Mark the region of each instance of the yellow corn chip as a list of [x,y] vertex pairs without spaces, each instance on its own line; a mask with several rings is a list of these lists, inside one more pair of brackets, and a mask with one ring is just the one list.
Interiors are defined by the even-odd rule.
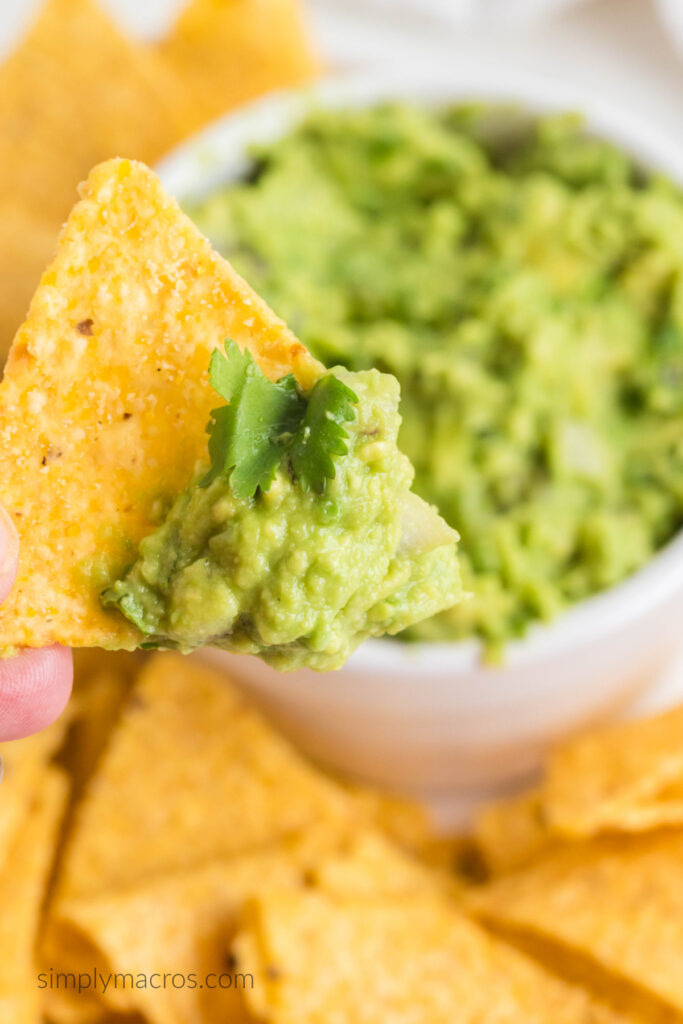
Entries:
[[557,841],[550,832],[546,818],[541,788],[487,805],[479,812],[475,824],[475,839],[489,871],[498,874],[515,869],[529,862]]
[[52,726],[33,736],[0,744],[0,754],[3,764],[3,773],[0,785],[0,874],[38,794],[47,763],[60,746],[66,730],[66,716]]
[[56,259],[43,277],[28,318],[15,339],[0,389],[0,499],[13,516],[22,541],[18,581],[0,612],[0,648],[64,643],[73,646],[135,647],[141,635],[116,612],[103,610],[98,597],[106,582],[124,569],[140,540],[157,526],[164,502],[177,495],[190,480],[197,460],[207,454],[205,427],[216,398],[207,379],[210,353],[228,337],[249,348],[265,373],[277,377],[292,371],[309,388],[320,367],[286,328],[210,246],[162,188],[156,176],[141,164],[116,159],[93,171],[62,235]]
[[245,903],[266,887],[301,889],[314,885],[338,896],[404,895],[439,891],[432,876],[374,832],[363,832],[348,839],[341,831],[316,826],[293,840],[245,855],[214,862],[106,893],[59,901],[53,908],[49,925],[48,956],[63,972],[69,965],[60,961],[60,950],[79,948],[80,968],[92,975],[95,969],[136,978],[156,971],[159,975],[196,977],[200,984],[140,989],[133,984],[99,986],[99,998],[117,1012],[141,1011],[152,1024],[190,1024],[195,1021],[238,1020],[243,1011],[243,991],[227,954]]
[[[69,970],[68,965],[60,962],[60,949],[79,948],[79,969],[94,980],[95,968],[100,974],[99,982],[85,993],[120,1013],[139,1011],[151,1024],[193,1024],[198,1021],[238,1021],[246,1018],[241,987],[228,954],[245,900],[255,895],[264,884],[282,886],[296,885],[301,876],[295,861],[277,850],[216,862],[95,897],[59,902],[48,924],[50,957],[59,970]],[[137,980],[153,976],[152,984],[141,985]]]
[[322,892],[271,891],[259,896],[246,930],[241,933],[235,944],[240,970],[254,977],[253,986],[244,991],[249,1005],[258,1018],[272,1024],[390,1024],[395,1021],[437,1024],[494,1024],[594,1024],[622,1019],[593,1003],[585,992],[556,980],[514,950],[487,935],[443,901],[430,897],[339,899]]
[[311,80],[320,68],[308,36],[300,0],[192,0],[161,47],[162,56],[192,90],[197,124],[218,117],[227,110],[270,90],[296,85]]
[[623,723],[575,740],[559,749],[550,760],[543,796],[546,815],[552,830],[570,837],[587,837],[607,830],[640,831],[666,825],[683,824],[683,706],[650,719]]
[[471,895],[473,912],[508,936],[557,960],[567,974],[613,993],[616,1000],[624,1006],[641,1009],[647,1020],[679,1020],[683,1005],[683,832],[664,832],[636,837],[607,837],[584,844],[570,844],[546,855],[527,869],[498,880]]
[[320,820],[347,819],[353,807],[346,793],[303,761],[231,687],[224,675],[204,667],[201,662],[176,655],[156,655],[146,667],[77,812],[60,888],[63,897],[89,894],[157,877],[164,871],[179,870],[224,856],[232,856],[267,845]]
[[67,784],[65,775],[55,768],[47,768],[41,774],[39,792],[30,813],[21,830],[16,836],[8,857],[0,872],[0,1021],[4,1024],[37,1024],[39,1017],[39,980],[34,951],[39,925],[39,917],[51,866],[59,821],[66,802]]
[[96,163],[114,156],[134,157],[151,163],[190,131],[196,122],[195,108],[184,86],[156,54],[124,38],[93,0],[47,0],[32,30],[0,69],[0,283],[0,357],[4,360],[12,338],[24,318],[43,271],[54,253],[61,224],[76,198],[78,184]]
[[[94,0],[47,0],[29,34],[0,69],[0,193],[34,214],[41,213],[55,229],[66,216],[74,200],[79,182],[97,162],[119,156],[153,162],[187,132],[188,102],[177,78],[155,54],[125,38]],[[35,285],[43,267],[37,266]]]
[[57,243],[59,225],[41,219],[16,202],[6,198],[0,205],[0,364],[4,363],[13,336],[24,318],[39,281],[41,272],[52,257]]

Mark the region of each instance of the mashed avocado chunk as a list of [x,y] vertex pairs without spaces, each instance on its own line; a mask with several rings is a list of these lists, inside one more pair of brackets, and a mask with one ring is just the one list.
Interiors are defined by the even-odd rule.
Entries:
[[622,580],[645,563],[683,525],[683,195],[667,181],[641,173],[618,148],[584,134],[579,118],[562,116],[534,122],[509,111],[453,108],[431,111],[403,104],[365,110],[317,111],[286,137],[257,151],[245,181],[219,189],[188,212],[320,360],[359,370],[374,366],[399,378],[402,396],[400,445],[416,468],[415,489],[460,532],[464,586],[475,596],[409,631],[410,638],[444,640],[481,636],[490,654],[540,620]]
[[[212,468],[202,467],[194,481],[175,502],[159,530],[141,542],[138,560],[104,595],[105,605],[116,605],[155,645],[190,650],[204,644],[258,655],[282,670],[306,666],[321,670],[339,667],[364,638],[397,631],[457,601],[461,594],[455,542],[458,536],[410,489],[414,472],[409,461],[397,448],[399,386],[394,378],[373,370],[353,374],[342,367],[323,377],[307,397],[295,392],[286,377],[278,396],[247,356],[237,355],[217,368],[234,392],[233,402],[215,411],[211,430]],[[335,455],[323,481],[318,472],[322,436],[334,419],[329,400],[323,423],[315,424],[314,394],[329,392],[331,380],[354,399],[353,415],[345,413],[343,446],[330,442]],[[277,413],[292,429],[284,435],[263,431],[264,409],[267,403],[281,403]],[[250,413],[243,395],[249,386],[258,403]],[[267,464],[275,446],[281,445],[280,455]],[[312,442],[314,458],[300,446]],[[303,403],[294,415],[288,401]]]

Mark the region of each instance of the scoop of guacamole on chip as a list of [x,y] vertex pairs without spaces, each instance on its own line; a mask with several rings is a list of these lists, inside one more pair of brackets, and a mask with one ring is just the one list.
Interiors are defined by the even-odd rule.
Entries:
[[679,189],[655,175],[645,175],[619,148],[586,133],[579,118],[569,115],[534,120],[511,109],[386,105],[364,110],[316,111],[284,138],[257,149],[246,180],[220,188],[189,210],[194,220],[283,317],[316,357],[358,371],[374,366],[397,377],[401,385],[400,446],[416,468],[415,488],[460,533],[463,583],[474,597],[409,630],[409,639],[450,640],[479,637],[490,658],[532,625],[622,580],[643,565],[683,525],[683,198]]
[[103,596],[105,606],[116,606],[148,638],[147,645],[191,650],[204,644],[259,655],[282,670],[305,666],[321,669],[338,668],[364,638],[394,632],[461,597],[454,531],[410,491],[414,472],[409,461],[397,448],[399,387],[394,378],[374,370],[352,373],[341,367],[321,376],[309,392],[303,392],[291,374],[274,383],[264,376],[248,352],[229,341],[225,354],[213,352],[210,381],[227,403],[215,409],[208,428],[210,460],[174,504],[161,527],[141,542],[138,560]]
[[364,637],[396,632],[461,598],[455,533],[411,488],[413,469],[397,447],[399,386],[394,377],[375,371],[326,370],[208,242],[148,168],[130,160],[112,160],[93,170],[62,233],[57,250],[12,347],[0,390],[0,501],[12,516],[21,540],[17,581],[0,609],[0,658],[21,648],[58,644],[103,648],[172,647],[186,652],[204,644],[256,653],[283,669],[304,665],[322,669],[338,667]]

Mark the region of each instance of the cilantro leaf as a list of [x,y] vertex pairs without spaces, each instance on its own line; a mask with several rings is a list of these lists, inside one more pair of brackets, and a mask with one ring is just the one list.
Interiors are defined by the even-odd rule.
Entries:
[[304,491],[313,490],[318,493],[323,493],[327,479],[335,478],[333,455],[345,455],[348,450],[346,443],[347,433],[342,423],[353,421],[356,414],[352,403],[359,401],[353,391],[337,378],[330,374],[318,380],[311,391],[303,418],[289,448],[289,460],[295,475]]
[[353,403],[358,399],[349,388],[331,374],[318,380],[309,395],[303,395],[291,373],[274,383],[264,375],[249,352],[227,340],[224,354],[217,350],[212,353],[209,370],[211,385],[227,403],[213,410],[208,426],[210,469],[200,481],[200,486],[206,487],[218,477],[230,473],[230,487],[238,499],[252,498],[258,490],[267,491],[281,462],[287,457],[293,473],[305,491],[323,492],[327,480],[335,476],[333,456],[345,454],[347,434],[342,424],[355,418]]
[[283,455],[285,444],[281,435],[294,429],[302,414],[303,401],[292,374],[275,383],[264,376],[248,351],[242,352],[235,343],[227,343],[225,356],[217,350],[212,353],[209,372],[212,386],[228,403],[212,411],[208,427],[211,468],[200,482],[204,488],[219,476],[231,470],[231,488],[236,497],[245,499],[253,496],[258,488],[268,490]]

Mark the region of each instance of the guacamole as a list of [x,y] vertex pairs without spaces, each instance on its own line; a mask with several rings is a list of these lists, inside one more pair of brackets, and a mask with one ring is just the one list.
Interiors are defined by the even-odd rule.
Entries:
[[683,196],[672,184],[640,173],[624,153],[583,133],[579,119],[568,115],[520,125],[509,111],[456,108],[430,111],[406,104],[365,110],[316,112],[284,139],[257,151],[245,180],[220,189],[189,210],[190,215],[321,360],[359,370],[374,366],[397,376],[402,391],[400,444],[416,468],[415,488],[461,533],[464,585],[475,597],[408,631],[409,638],[444,640],[479,636],[492,654],[535,621],[550,619],[567,606],[620,581],[639,567],[681,527],[683,511]]
[[[305,486],[294,452],[279,459],[257,487],[249,450],[259,444],[256,436],[246,446],[244,458],[233,459],[224,472],[201,467],[194,481],[173,505],[160,528],[142,541],[136,563],[104,594],[104,604],[116,606],[148,637],[148,644],[188,651],[204,644],[257,655],[284,671],[304,666],[320,669],[338,668],[364,638],[399,631],[461,598],[455,533],[411,491],[413,468],[397,447],[399,387],[395,379],[374,369],[354,374],[341,367],[332,372],[356,402],[353,417],[346,415],[344,450],[337,444],[326,482]],[[251,362],[249,369],[258,404],[256,426],[262,432],[264,409],[276,391]],[[244,404],[234,413],[242,440],[249,433],[248,413]],[[225,434],[217,415],[214,411],[219,448]],[[258,472],[263,473],[264,457],[258,455]]]

